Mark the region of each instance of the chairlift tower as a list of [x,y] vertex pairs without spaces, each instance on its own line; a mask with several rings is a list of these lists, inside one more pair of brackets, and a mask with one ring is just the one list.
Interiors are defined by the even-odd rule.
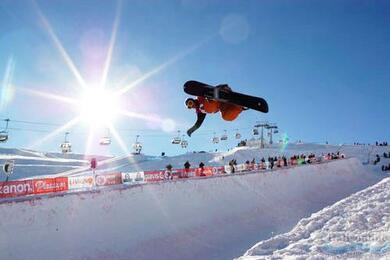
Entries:
[[268,126],[270,125],[266,122],[261,122],[258,124],[254,126],[258,128],[259,126],[261,129],[261,138],[260,136],[261,143],[260,147],[263,148],[264,148],[264,128],[270,127]]
[[270,124],[265,128],[269,130],[268,134],[269,136],[269,144],[272,145],[273,143],[272,137],[274,129],[277,130],[275,129],[279,129],[278,128],[275,123],[271,123],[273,124]]

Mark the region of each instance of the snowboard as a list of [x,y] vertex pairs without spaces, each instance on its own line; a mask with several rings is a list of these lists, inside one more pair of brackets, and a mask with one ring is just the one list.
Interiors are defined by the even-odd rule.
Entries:
[[199,96],[205,97],[210,99],[234,104],[247,108],[259,111],[264,113],[268,113],[268,105],[266,101],[262,98],[248,95],[236,92],[226,89],[227,85],[210,86],[210,85],[196,81],[190,80],[192,81],[187,81],[184,85],[184,92],[190,95]]

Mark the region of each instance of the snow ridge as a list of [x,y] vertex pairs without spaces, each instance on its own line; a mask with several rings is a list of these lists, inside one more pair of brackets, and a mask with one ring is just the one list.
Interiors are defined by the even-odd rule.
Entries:
[[370,187],[340,201],[312,215],[311,217],[302,219],[290,232],[276,236],[270,239],[260,242],[249,250],[246,253],[241,259],[289,258],[288,257],[307,259],[316,257],[328,257],[335,256],[343,258],[357,257],[362,258],[378,258],[382,256],[390,254],[390,178],[386,178],[380,182]]

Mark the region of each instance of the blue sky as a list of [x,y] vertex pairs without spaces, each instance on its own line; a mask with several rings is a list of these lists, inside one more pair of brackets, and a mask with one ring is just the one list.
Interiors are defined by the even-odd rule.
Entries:
[[[0,0],[0,75],[1,91],[0,116],[13,120],[39,122],[53,125],[31,125],[11,121],[9,142],[1,145],[5,147],[27,147],[48,151],[56,151],[64,137],[65,130],[46,140],[45,136],[78,115],[79,111],[70,104],[31,94],[31,90],[78,99],[81,91],[77,78],[53,39],[54,34],[88,87],[98,85],[102,76],[115,21],[118,25],[105,89],[120,89],[137,80],[138,84],[121,96],[121,103],[126,110],[158,119],[154,121],[123,116],[117,117],[114,125],[128,150],[138,133],[146,154],[159,154],[164,151],[169,155],[195,150],[228,149],[238,142],[232,138],[237,128],[245,138],[251,138],[251,128],[257,121],[264,120],[277,123],[282,133],[286,133],[292,140],[339,143],[348,142],[374,142],[388,139],[390,130],[388,101],[390,97],[390,3],[385,1],[120,1],[22,1]],[[209,115],[201,129],[190,138],[188,150],[169,144],[177,129],[183,132],[195,122],[195,114],[184,107],[185,95],[181,89],[184,82],[193,79],[212,84],[228,83],[234,90],[263,97],[268,101],[270,109],[268,115],[246,110],[235,122],[224,122],[219,115]],[[89,132],[88,123],[82,122],[67,129],[75,152],[85,152]],[[98,139],[108,131],[104,128],[99,128],[90,148],[92,153],[123,154],[125,149],[115,141],[108,147],[98,146]],[[210,141],[215,131],[220,136],[227,129],[230,141],[213,146]],[[45,22],[53,29],[51,35]]]

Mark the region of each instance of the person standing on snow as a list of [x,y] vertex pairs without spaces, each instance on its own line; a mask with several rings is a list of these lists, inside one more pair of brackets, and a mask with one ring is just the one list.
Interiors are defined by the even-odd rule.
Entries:
[[206,176],[204,173],[204,166],[205,166],[203,162],[202,161],[199,165],[200,171],[200,176]]
[[189,177],[189,173],[191,164],[190,165],[189,161],[186,161],[184,165],[184,174],[183,178],[187,178]]

